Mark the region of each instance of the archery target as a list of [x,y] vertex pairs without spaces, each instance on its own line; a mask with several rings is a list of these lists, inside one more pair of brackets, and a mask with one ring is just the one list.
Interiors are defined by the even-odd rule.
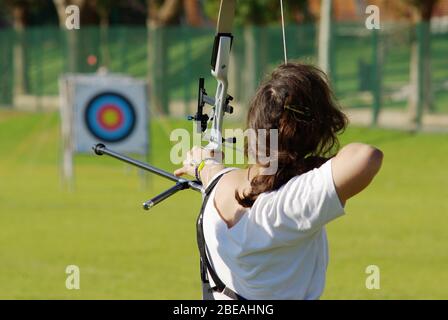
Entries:
[[85,110],[85,122],[90,133],[100,140],[107,142],[118,142],[127,138],[134,130],[136,122],[136,115],[134,107],[130,101],[123,96],[119,94],[111,92],[105,92],[93,97],[89,102]]
[[147,154],[149,145],[147,103],[147,85],[144,81],[125,76],[110,75],[77,75],[68,77],[69,87],[72,87],[71,107],[73,111],[73,123],[74,151],[81,153],[91,153],[92,146],[98,143],[103,143],[115,151],[125,153]]

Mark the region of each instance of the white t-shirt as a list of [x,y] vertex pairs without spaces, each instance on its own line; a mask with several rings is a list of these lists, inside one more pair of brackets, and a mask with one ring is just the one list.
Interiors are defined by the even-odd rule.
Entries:
[[[229,229],[214,206],[215,187],[205,208],[203,221],[205,238],[210,262],[223,283],[246,299],[255,300],[286,299],[318,299],[323,292],[328,261],[328,251],[325,224],[344,214],[344,209],[337,195],[332,176],[331,160],[320,167],[293,178],[278,190],[259,195],[253,206],[245,212],[236,225]],[[214,293],[215,299],[229,299],[222,294]],[[213,287],[213,280],[209,278]]]

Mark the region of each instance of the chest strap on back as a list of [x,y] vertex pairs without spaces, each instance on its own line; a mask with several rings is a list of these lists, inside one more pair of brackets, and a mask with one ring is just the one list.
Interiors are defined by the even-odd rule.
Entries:
[[221,280],[213,268],[207,256],[206,250],[206,245],[203,228],[203,215],[208,201],[210,196],[213,189],[225,173],[222,173],[211,182],[207,187],[205,191],[205,196],[203,200],[202,206],[197,221],[197,240],[200,256],[200,265],[201,279],[202,283],[209,283],[207,274],[207,270],[216,286],[210,289],[212,290],[221,293],[227,296],[232,299],[237,300],[247,300],[226,286]]

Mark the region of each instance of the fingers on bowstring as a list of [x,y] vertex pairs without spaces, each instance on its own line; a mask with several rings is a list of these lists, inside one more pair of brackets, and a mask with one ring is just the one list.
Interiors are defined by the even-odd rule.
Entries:
[[175,176],[179,177],[186,174],[186,170],[185,167],[182,167],[182,168],[175,170],[174,173]]

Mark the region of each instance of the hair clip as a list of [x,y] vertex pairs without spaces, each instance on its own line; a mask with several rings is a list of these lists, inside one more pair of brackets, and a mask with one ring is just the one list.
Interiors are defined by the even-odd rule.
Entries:
[[[308,108],[302,108],[298,106],[292,105],[285,105],[284,108],[292,111],[297,114],[305,117],[307,119],[302,119],[305,120],[312,120],[312,116],[310,110],[309,112]],[[306,110],[301,110],[298,108],[304,109]]]

